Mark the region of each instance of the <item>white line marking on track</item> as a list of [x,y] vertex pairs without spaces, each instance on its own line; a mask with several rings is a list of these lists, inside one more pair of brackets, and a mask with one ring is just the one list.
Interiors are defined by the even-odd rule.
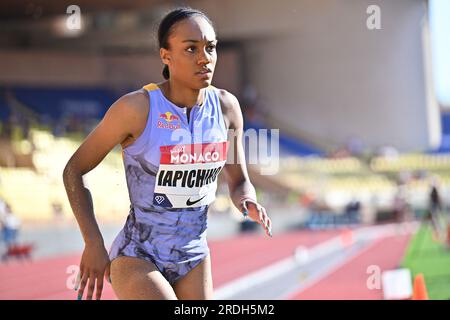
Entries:
[[[270,265],[233,280],[218,288],[214,292],[214,299],[219,300],[227,299],[250,287],[255,286],[279,276],[292,270],[300,264],[293,254],[292,255]],[[400,234],[407,234],[415,232],[419,228],[419,223],[415,222],[407,222],[407,223],[365,227],[359,229],[354,231],[350,229],[352,244],[359,240],[375,240]],[[341,249],[347,246],[343,238],[343,234],[335,237],[308,249],[308,263]],[[364,252],[377,243],[377,240],[358,251],[347,259],[331,268],[330,270],[335,270]],[[326,276],[330,272],[328,271],[306,281],[316,282]],[[304,283],[300,286],[304,287]]]

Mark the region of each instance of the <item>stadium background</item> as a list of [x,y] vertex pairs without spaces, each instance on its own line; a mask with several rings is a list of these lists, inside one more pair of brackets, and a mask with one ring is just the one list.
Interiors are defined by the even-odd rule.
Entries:
[[[76,297],[67,287],[68,267],[77,264],[83,245],[63,187],[62,171],[70,156],[117,98],[148,83],[162,81],[161,64],[155,43],[155,27],[164,13],[177,5],[187,5],[204,10],[216,25],[219,57],[213,84],[233,92],[240,100],[247,129],[280,129],[279,172],[273,175],[261,175],[258,164],[250,164],[249,170],[260,200],[273,220],[274,239],[266,239],[260,229],[245,221],[232,206],[224,179],[220,177],[218,196],[210,211],[208,236],[211,242],[215,288],[219,298],[255,298],[383,299],[383,288],[370,289],[367,285],[368,267],[377,266],[383,271],[405,267],[411,271],[411,281],[420,273],[424,274],[431,299],[449,299],[450,274],[445,267],[449,260],[445,239],[435,239],[427,222],[420,224],[428,212],[430,183],[437,182],[445,210],[449,203],[450,164],[449,63],[449,43],[442,35],[450,10],[447,1],[406,0],[390,1],[313,0],[293,1],[134,1],[104,0],[94,2],[80,0],[75,3],[64,1],[1,1],[0,9],[0,196],[22,221],[18,243],[34,245],[31,262],[9,260],[0,265],[0,299],[47,299]],[[93,195],[95,213],[109,245],[127,217],[129,203],[120,152],[118,146],[97,168],[85,176],[85,182]],[[81,8],[82,28],[76,32],[67,29],[67,7],[73,3]],[[370,30],[367,25],[369,5],[377,5],[381,11],[381,29]],[[273,292],[261,296],[258,286],[273,287]],[[106,298],[115,298],[109,287]],[[230,259],[238,261],[230,271]],[[272,277],[260,276],[265,269]]]

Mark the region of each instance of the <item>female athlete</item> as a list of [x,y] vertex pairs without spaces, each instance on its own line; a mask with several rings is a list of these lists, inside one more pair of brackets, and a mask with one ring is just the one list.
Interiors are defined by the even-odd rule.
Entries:
[[[99,124],[89,135],[69,160],[64,170],[63,178],[69,201],[80,228],[85,244],[80,264],[78,300],[86,293],[86,299],[100,299],[103,287],[103,278],[110,282],[118,299],[213,299],[210,253],[206,238],[208,207],[215,198],[218,174],[224,169],[232,202],[242,213],[263,226],[267,234],[271,237],[271,221],[264,208],[257,202],[255,190],[248,177],[242,144],[243,118],[238,100],[230,92],[210,86],[217,59],[216,48],[217,42],[215,30],[209,18],[200,11],[189,8],[179,8],[168,13],[160,23],[158,33],[161,60],[164,64],[163,75],[166,81],[146,85],[141,89],[124,95],[111,106]],[[108,253],[95,218],[91,194],[83,185],[82,176],[95,168],[119,142],[122,146],[125,171],[131,205],[127,220]]]

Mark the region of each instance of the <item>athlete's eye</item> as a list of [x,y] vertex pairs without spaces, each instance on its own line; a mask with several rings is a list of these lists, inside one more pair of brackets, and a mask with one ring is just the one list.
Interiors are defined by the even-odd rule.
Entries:
[[213,52],[216,48],[216,46],[214,45],[209,45],[207,48],[208,52]]
[[189,47],[185,50],[188,52],[193,53],[195,51],[195,47],[193,46]]

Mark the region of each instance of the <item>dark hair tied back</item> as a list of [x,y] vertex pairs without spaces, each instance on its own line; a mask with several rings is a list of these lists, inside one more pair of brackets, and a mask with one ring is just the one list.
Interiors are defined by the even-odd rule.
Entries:
[[[158,36],[159,48],[163,48],[168,49],[168,39],[170,35],[172,27],[178,22],[196,15],[198,15],[202,17],[206,20],[214,27],[210,19],[202,12],[198,10],[186,7],[175,9],[167,14],[162,20],[159,25],[158,32]],[[170,78],[170,74],[169,70],[168,65],[164,65],[162,73],[163,76],[166,80]]]

